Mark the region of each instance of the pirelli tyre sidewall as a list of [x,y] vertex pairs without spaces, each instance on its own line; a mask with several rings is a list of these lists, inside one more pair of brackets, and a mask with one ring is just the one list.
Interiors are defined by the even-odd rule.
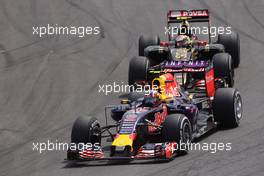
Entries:
[[73,143],[77,143],[75,144],[82,143],[86,144],[89,143],[93,144],[96,143],[101,143],[100,126],[99,122],[95,117],[87,116],[79,116],[74,123],[73,128],[72,126],[71,141]]
[[[191,140],[192,130],[191,124],[189,120],[185,115],[181,114],[171,114],[167,116],[162,126],[162,141],[165,142],[176,142],[177,144],[177,150],[176,150],[179,155],[186,154],[188,151],[188,147],[186,147]],[[180,148],[180,146],[181,144],[185,146],[185,148]]]
[[240,121],[242,118],[243,109],[242,104],[242,99],[240,94],[238,90],[233,88],[219,88],[218,90],[217,88],[214,98],[213,105],[213,109],[214,119],[219,123],[219,127],[228,128],[234,128],[239,126]]
[[157,35],[150,37],[152,36],[147,36],[141,35],[139,39],[139,43],[137,44],[139,44],[138,48],[139,56],[145,56],[144,51],[144,49],[148,47],[149,46],[155,45],[159,45],[160,43],[160,37]]

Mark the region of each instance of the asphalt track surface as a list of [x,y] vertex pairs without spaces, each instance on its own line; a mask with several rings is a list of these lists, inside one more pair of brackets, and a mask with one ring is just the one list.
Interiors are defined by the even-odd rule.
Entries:
[[[264,62],[263,54],[264,44],[264,0],[243,0],[239,1],[221,0],[197,0],[193,1],[157,0],[47,0],[0,0],[0,136],[0,175],[35,175],[39,176],[50,175],[98,175],[118,176],[147,175],[208,176],[221,176],[225,175],[234,176],[262,176],[264,172]],[[132,56],[137,55],[137,39],[140,34],[160,34],[165,40],[164,31],[166,10],[176,8],[180,9],[201,8],[208,8],[212,13],[212,24],[217,25],[230,25],[239,32],[241,40],[241,66],[236,72],[235,86],[239,89],[243,97],[244,105],[244,116],[238,129],[218,131],[200,142],[232,142],[232,150],[228,152],[220,151],[214,154],[207,151],[191,151],[188,155],[176,158],[168,163],[150,163],[114,164],[91,163],[79,165],[70,165],[64,162],[66,151],[48,151],[41,154],[32,150],[32,142],[45,142],[49,140],[64,142],[70,142],[70,131],[75,118],[82,114],[92,114],[96,116],[103,122],[103,106],[112,103],[117,103],[119,94],[113,94],[106,96],[98,92],[98,85],[116,82],[126,82],[129,61]],[[60,36],[40,38],[32,35],[32,26],[48,25],[53,24],[84,26],[91,25],[102,27],[100,35],[81,38]]]

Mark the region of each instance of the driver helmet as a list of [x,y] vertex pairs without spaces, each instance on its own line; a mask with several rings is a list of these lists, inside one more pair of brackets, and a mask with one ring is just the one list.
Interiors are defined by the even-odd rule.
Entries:
[[177,36],[175,40],[175,44],[177,48],[182,47],[190,47],[191,45],[191,40],[189,36],[185,35],[180,35],[178,36]]
[[189,22],[186,20],[185,20],[181,23],[180,28],[180,35],[191,35],[190,26]]

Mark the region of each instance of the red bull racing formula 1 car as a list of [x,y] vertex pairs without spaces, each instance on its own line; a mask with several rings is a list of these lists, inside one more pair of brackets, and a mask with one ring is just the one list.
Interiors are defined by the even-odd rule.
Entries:
[[[202,63],[180,62],[174,63],[167,63],[166,70],[161,70],[159,75],[151,81],[152,88],[149,93],[134,101],[126,100],[122,100],[120,105],[110,106],[106,107],[106,125],[102,126],[96,118],[87,116],[79,117],[75,122],[72,129],[71,140],[72,143],[82,147],[68,150],[67,155],[67,159],[71,161],[112,160],[124,160],[146,159],[169,160],[179,154],[183,154],[187,152],[189,148],[181,148],[180,144],[186,144],[198,138],[211,130],[221,126],[225,128],[233,128],[237,127],[242,116],[242,101],[240,93],[234,88],[217,87],[217,79],[214,78],[214,72],[211,64]],[[186,90],[179,85],[172,72],[199,72],[204,75],[204,80],[198,84],[194,84],[193,87]],[[115,122],[109,126],[107,117],[108,111]],[[105,144],[110,140],[110,145]],[[106,142],[101,139],[107,138]],[[104,145],[109,147],[102,147]]]

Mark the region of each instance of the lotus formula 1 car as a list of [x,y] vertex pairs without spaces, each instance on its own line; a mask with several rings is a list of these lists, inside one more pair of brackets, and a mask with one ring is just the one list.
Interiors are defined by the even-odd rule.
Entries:
[[[173,10],[168,12],[167,19],[168,24],[167,29],[172,29],[168,33],[168,41],[164,42],[160,42],[159,36],[151,37],[141,36],[139,40],[139,56],[134,58],[130,61],[128,83],[132,85],[139,81],[146,80],[152,81],[153,77],[148,74],[148,69],[154,66],[161,65],[165,62],[174,60],[177,61],[208,61],[212,62],[215,68],[215,77],[225,77],[226,85],[229,87],[233,87],[234,83],[234,68],[238,67],[240,62],[240,46],[239,35],[231,30],[229,34],[219,34],[217,42],[212,43],[210,30],[209,30],[207,40],[198,39],[198,36],[194,34],[193,29],[200,26],[192,26],[189,24],[194,24],[206,22],[208,30],[210,28],[209,11],[201,9],[203,10]],[[189,78],[198,79],[200,74],[190,74],[186,77],[185,82],[190,82]],[[173,27],[180,29],[179,33],[173,34]],[[175,26],[180,23],[180,26]],[[182,75],[178,75],[179,78]]]
[[[191,71],[198,71],[203,69],[205,82],[195,85],[192,90],[187,91],[180,86],[172,73],[160,73],[158,77],[154,78],[151,83],[152,87],[151,91],[142,97],[134,101],[126,100],[122,100],[120,105],[110,106],[106,107],[106,125],[102,126],[96,118],[87,116],[79,117],[75,122],[72,129],[71,142],[77,145],[82,144],[89,144],[79,149],[70,149],[67,154],[67,159],[71,161],[111,160],[132,160],[141,159],[170,160],[179,154],[183,154],[187,152],[188,148],[180,149],[181,144],[187,144],[191,141],[198,138],[209,131],[220,126],[227,128],[233,128],[237,127],[242,116],[242,101],[240,93],[235,88],[215,88],[215,81],[213,71],[201,64],[194,66],[187,63],[188,67],[179,66],[173,68],[174,71],[179,70],[188,72]],[[111,117],[115,122],[109,126],[107,116],[107,109],[110,109]],[[108,138],[111,142],[108,147],[102,147],[104,138]]]

